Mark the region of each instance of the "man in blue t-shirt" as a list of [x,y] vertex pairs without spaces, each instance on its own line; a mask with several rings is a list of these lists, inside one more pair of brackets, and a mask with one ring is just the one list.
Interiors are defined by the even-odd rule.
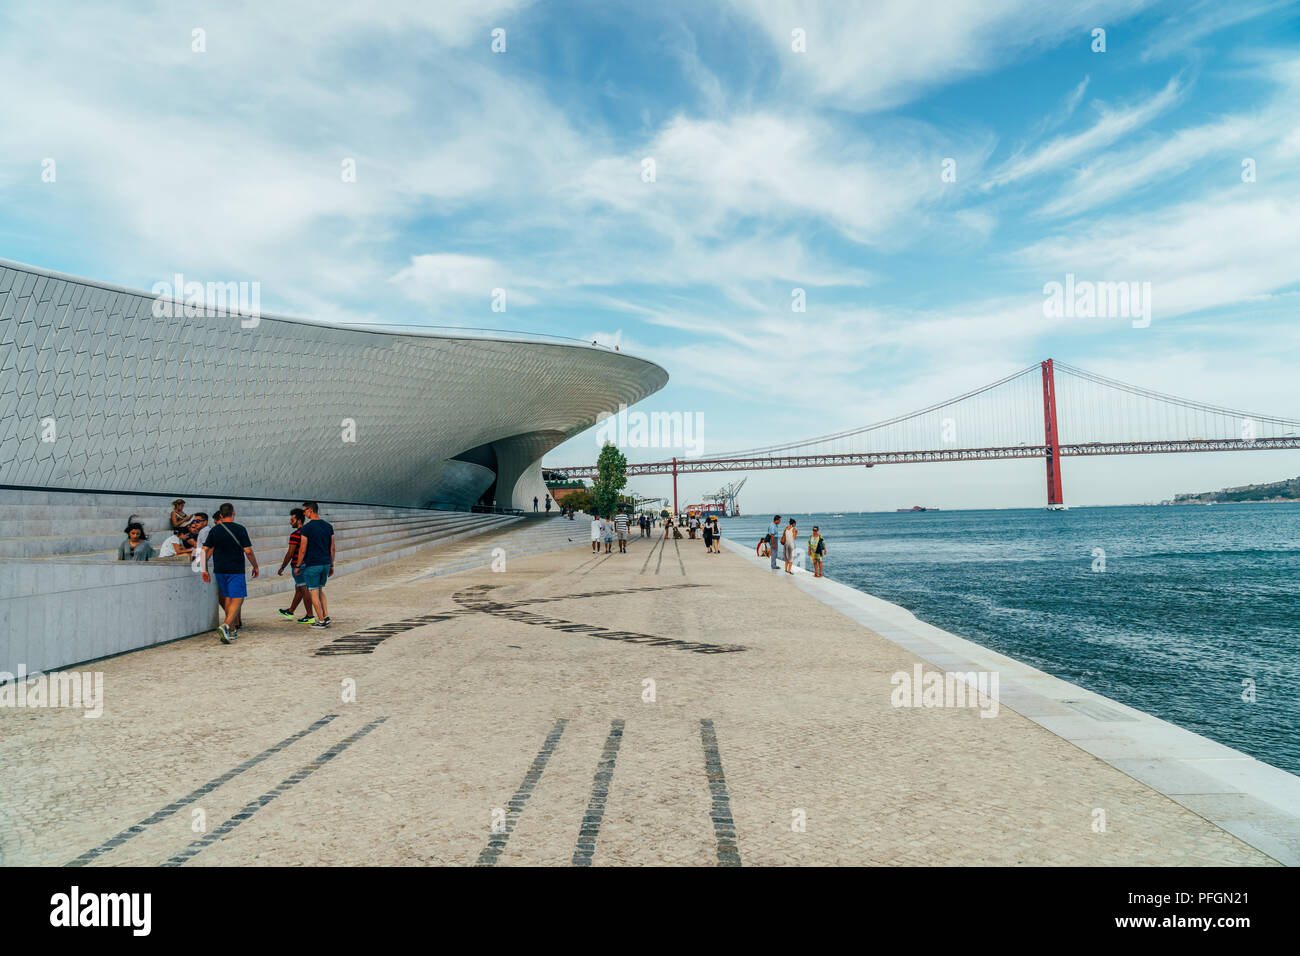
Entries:
[[771,570],[778,570],[777,556],[780,539],[782,534],[782,530],[780,525],[781,515],[775,515],[768,530],[768,539],[771,549]]
[[327,609],[324,593],[327,578],[334,573],[335,550],[333,526],[320,517],[317,503],[313,501],[303,502],[302,508],[308,520],[298,529],[301,536],[298,555],[294,562],[294,572],[300,575],[310,595],[316,619],[310,626],[317,628],[329,627],[331,621]]

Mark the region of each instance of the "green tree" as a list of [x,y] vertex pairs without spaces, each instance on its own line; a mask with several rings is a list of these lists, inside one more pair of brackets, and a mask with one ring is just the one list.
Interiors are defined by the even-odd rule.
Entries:
[[612,442],[606,442],[601,449],[596,464],[597,476],[593,482],[591,491],[600,514],[605,515],[614,513],[620,496],[619,492],[627,485],[627,459]]
[[582,511],[590,515],[594,513],[596,506],[596,501],[590,489],[583,488],[571,492],[565,496],[563,503],[577,511]]

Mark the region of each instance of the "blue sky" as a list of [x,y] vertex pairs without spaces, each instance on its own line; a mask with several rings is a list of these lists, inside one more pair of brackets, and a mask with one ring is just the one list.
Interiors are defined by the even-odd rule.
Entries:
[[[905,3],[536,3],[490,0],[478,3],[77,4],[6,3],[0,17],[0,257],[148,289],[178,271],[197,279],[260,281],[263,309],[335,320],[506,328],[594,338],[661,362],[673,378],[644,408],[703,415],[705,454],[838,431],[933,403],[1050,356],[1125,381],[1234,408],[1300,417],[1294,371],[1300,327],[1300,7],[1281,3]],[[753,473],[741,505],[758,510],[1041,505],[1041,464],[997,463]],[[1300,453],[1268,453],[1072,460],[1065,472],[1067,502],[1131,502],[1300,473]],[[1070,272],[1087,279],[1152,282],[1153,321],[1044,318],[1042,286]],[[596,440],[588,432],[546,457],[554,465],[593,460]],[[684,478],[681,497],[693,500],[736,475]],[[635,480],[637,491],[665,494],[666,481]],[[507,312],[489,309],[495,287],[507,289]],[[790,311],[794,287],[806,290],[807,312]],[[56,182],[41,182],[44,158],[56,159]],[[357,182],[343,183],[339,167],[355,158]],[[491,51],[494,28],[505,29],[506,52]],[[1242,182],[1242,159],[1255,160],[1256,181]],[[632,460],[662,457],[659,449],[629,449]],[[1096,27],[1106,29],[1106,52],[1092,51]],[[655,182],[642,181],[644,158],[655,159]],[[805,31],[806,52],[791,50],[794,29]],[[955,160],[956,182],[940,177],[947,158]],[[204,30],[205,52],[193,51],[193,30]]]

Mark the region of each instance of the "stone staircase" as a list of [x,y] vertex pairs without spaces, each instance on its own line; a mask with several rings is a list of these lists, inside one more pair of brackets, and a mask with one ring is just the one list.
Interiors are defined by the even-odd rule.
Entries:
[[[171,496],[0,489],[0,672],[51,670],[211,630],[216,621],[216,589],[191,571],[189,557],[118,562],[117,550],[131,515],[143,524],[155,549],[167,538]],[[431,559],[443,554],[444,546],[523,523],[520,515],[499,515],[321,502],[321,514],[335,527],[336,577],[416,554],[432,545]],[[236,521],[246,527],[262,573],[248,584],[250,598],[293,590],[292,574],[275,575],[288,544],[290,510],[301,502],[228,499],[236,507]],[[223,499],[186,495],[188,512],[214,512]]]
[[[153,547],[160,548],[168,533],[169,499],[147,496],[11,490],[0,489],[0,560],[55,561],[62,563],[96,563],[115,560],[125,525],[132,515],[143,524]],[[521,521],[518,516],[322,503],[322,516],[335,527],[337,575],[409,555],[429,544],[456,540]],[[290,531],[288,514],[298,501],[250,501],[230,499],[236,510],[235,520],[246,528],[259,563],[273,578],[286,549]],[[187,512],[202,511],[212,514],[220,501],[188,501]],[[188,557],[156,559],[148,563],[188,565]],[[271,580],[260,580],[263,591],[273,590]]]

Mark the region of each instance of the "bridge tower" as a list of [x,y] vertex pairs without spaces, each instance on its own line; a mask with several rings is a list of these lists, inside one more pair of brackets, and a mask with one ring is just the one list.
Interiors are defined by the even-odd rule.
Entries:
[[1045,442],[1047,447],[1046,470],[1048,506],[1062,505],[1063,501],[1059,439],[1054,377],[1053,359],[1049,359],[1041,362],[1043,391]]

